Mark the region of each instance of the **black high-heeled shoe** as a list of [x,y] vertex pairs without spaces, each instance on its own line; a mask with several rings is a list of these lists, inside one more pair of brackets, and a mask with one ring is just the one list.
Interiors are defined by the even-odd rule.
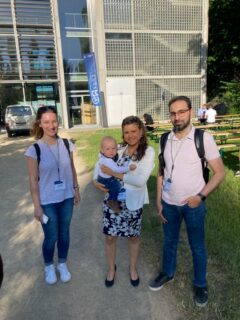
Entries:
[[140,281],[140,279],[138,275],[137,279],[133,280],[131,277],[131,273],[130,276],[130,282],[133,287],[137,287],[139,285]]
[[112,280],[108,280],[106,277],[105,282],[105,286],[108,288],[112,287],[114,284],[115,277],[117,266],[116,268],[116,263],[115,266],[115,271],[114,276]]
[[135,280],[134,280],[130,278],[130,282],[133,287],[137,287],[138,286],[140,282],[140,278],[139,277]]

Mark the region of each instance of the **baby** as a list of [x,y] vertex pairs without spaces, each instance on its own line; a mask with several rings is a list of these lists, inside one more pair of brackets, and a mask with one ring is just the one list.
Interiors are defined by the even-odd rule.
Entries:
[[103,173],[101,170],[101,166],[104,165],[110,168],[115,172],[120,173],[125,173],[131,170],[136,170],[136,164],[125,164],[119,167],[117,163],[118,158],[117,147],[117,142],[113,137],[109,136],[104,136],[101,141],[101,148],[98,163],[97,162],[98,168],[98,181],[106,187],[109,191],[109,196],[107,201],[107,205],[116,213],[121,212],[120,206],[117,200],[119,192],[121,188],[121,182],[116,178]]

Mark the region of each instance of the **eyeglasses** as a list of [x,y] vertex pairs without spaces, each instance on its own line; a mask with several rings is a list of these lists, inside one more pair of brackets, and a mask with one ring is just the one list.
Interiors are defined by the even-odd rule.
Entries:
[[171,112],[169,113],[170,117],[182,116],[191,109],[183,109],[185,110],[180,110],[176,112]]

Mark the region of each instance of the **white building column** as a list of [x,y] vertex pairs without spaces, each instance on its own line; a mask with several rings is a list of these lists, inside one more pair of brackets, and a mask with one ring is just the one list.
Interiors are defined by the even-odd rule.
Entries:
[[201,58],[201,105],[207,102],[207,58],[208,38],[208,31],[209,23],[208,18],[209,2],[208,0],[204,0],[202,6],[203,6],[202,15],[203,26],[201,27],[203,28],[202,33],[202,39]]
[[21,81],[23,96],[23,100],[25,103],[26,99],[25,90],[23,79],[22,67],[21,62],[20,49],[19,44],[19,40],[17,32],[16,17],[15,11],[15,7],[14,0],[11,0],[11,8],[13,25],[14,35],[16,48],[16,52],[17,60],[18,64],[19,78]]
[[95,52],[98,74],[100,91],[102,92],[104,96],[105,106],[101,107],[103,112],[98,113],[100,120],[102,126],[107,126],[106,120],[104,115],[105,107],[107,111],[106,82],[106,58],[105,43],[104,20],[103,4],[103,0],[88,0],[88,7],[91,18],[92,36],[92,48],[93,52]]
[[56,54],[56,59],[58,75],[59,85],[59,92],[61,107],[62,107],[63,125],[64,128],[67,129],[69,128],[69,122],[67,106],[67,101],[65,85],[64,70],[63,60],[62,49],[61,37],[60,26],[58,10],[58,1],[56,0],[52,0],[52,9],[54,38],[55,42]]

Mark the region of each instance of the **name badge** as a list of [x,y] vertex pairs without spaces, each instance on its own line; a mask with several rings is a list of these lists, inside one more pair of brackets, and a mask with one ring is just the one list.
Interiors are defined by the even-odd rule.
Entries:
[[54,190],[57,191],[61,190],[65,190],[66,186],[65,187],[65,182],[60,180],[59,181],[55,181],[54,184]]
[[171,179],[170,178],[166,180],[164,185],[163,190],[166,192],[170,191],[172,183]]

